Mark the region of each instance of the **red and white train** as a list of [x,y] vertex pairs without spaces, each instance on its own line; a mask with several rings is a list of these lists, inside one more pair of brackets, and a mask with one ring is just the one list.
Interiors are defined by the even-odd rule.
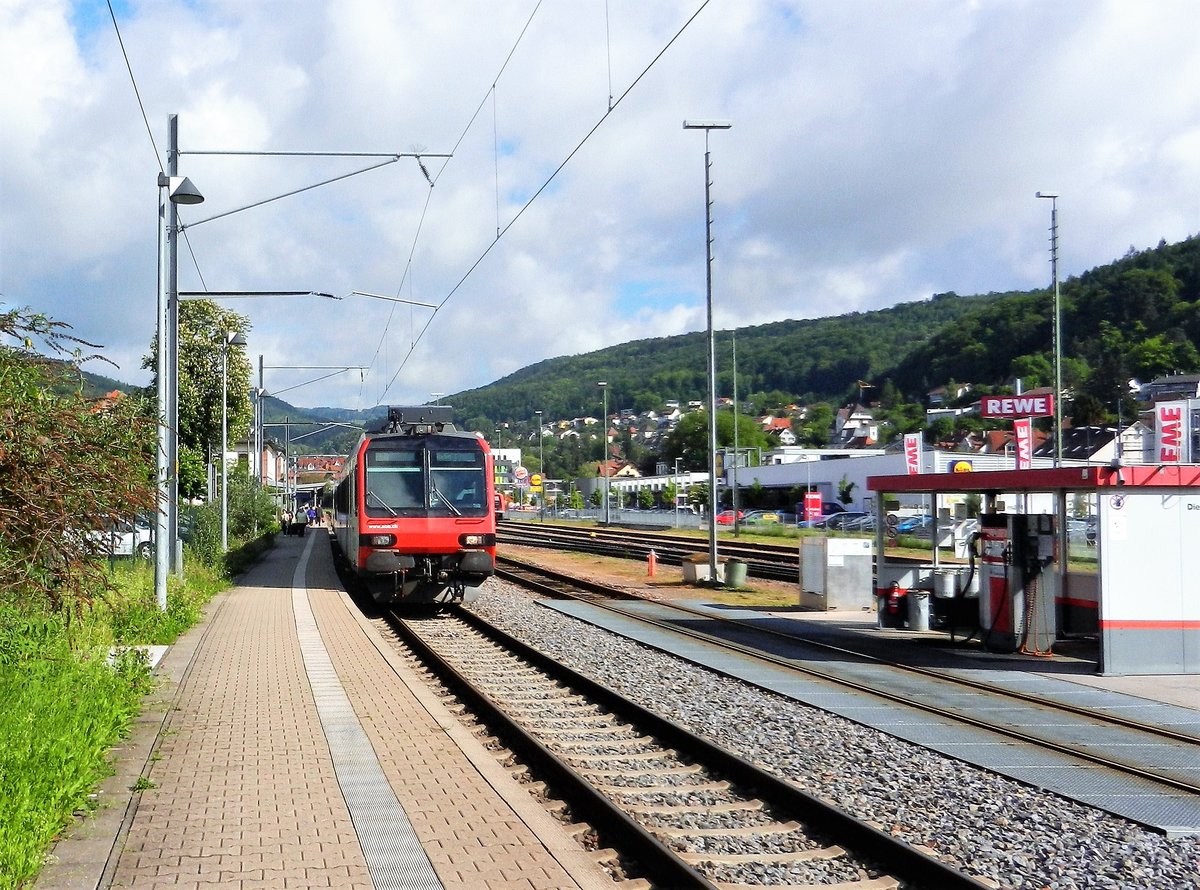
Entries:
[[332,511],[335,554],[360,578],[376,601],[423,603],[469,602],[476,598],[478,586],[494,573],[496,534],[492,459],[487,442],[480,435],[456,430],[451,406],[389,407],[387,424],[381,431],[364,433],[350,455],[336,481]]

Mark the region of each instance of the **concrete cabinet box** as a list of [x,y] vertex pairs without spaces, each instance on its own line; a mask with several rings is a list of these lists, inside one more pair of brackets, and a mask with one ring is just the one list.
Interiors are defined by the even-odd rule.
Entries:
[[[683,582],[688,584],[705,583],[710,582],[709,554],[703,553],[685,557],[681,561]],[[724,583],[724,567],[725,558],[718,556],[716,583]]]
[[800,581],[800,606],[822,610],[843,609],[868,609],[874,605],[873,576],[873,543],[870,539],[817,536],[801,538]]

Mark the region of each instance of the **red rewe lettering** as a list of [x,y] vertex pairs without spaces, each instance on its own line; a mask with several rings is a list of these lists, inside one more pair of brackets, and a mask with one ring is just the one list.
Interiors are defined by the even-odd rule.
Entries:
[[1182,459],[1183,431],[1183,410],[1179,405],[1160,405],[1157,410],[1158,418],[1158,461],[1163,462],[1178,462]]

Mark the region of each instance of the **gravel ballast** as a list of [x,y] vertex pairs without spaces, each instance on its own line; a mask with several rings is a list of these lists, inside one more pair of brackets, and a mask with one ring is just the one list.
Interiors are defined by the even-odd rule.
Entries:
[[712,672],[536,604],[528,594],[496,579],[486,585],[471,610],[583,673],[859,817],[870,820],[912,844],[928,847],[948,862],[1001,886],[1029,890],[1074,890],[1078,888],[1200,888],[1200,838],[1170,839],[1127,821],[954,760],[883,733]]

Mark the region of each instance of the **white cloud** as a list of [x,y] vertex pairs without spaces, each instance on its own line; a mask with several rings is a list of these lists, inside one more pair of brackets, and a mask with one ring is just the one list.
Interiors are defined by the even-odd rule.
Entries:
[[[156,272],[155,187],[168,113],[178,113],[183,149],[455,152],[453,160],[425,159],[437,183],[432,192],[412,159],[198,226],[200,220],[366,166],[371,159],[220,157],[184,154],[180,165],[209,199],[182,214],[199,271],[181,247],[181,286],[212,289],[365,290],[445,305],[414,348],[430,311],[369,300],[252,299],[229,304],[253,321],[249,353],[271,365],[372,364],[365,385],[348,372],[285,394],[299,404],[354,404],[477,387],[534,361],[638,338],[704,327],[703,134],[681,130],[684,117],[728,117],[734,129],[712,134],[715,310],[720,326],[872,309],[950,289],[962,293],[1044,285],[1049,208],[1033,192],[1060,191],[1063,271],[1072,275],[1138,247],[1191,234],[1200,209],[1200,55],[1191,1],[833,3],[713,0],[482,260],[493,240],[696,9],[699,0],[542,4],[498,77],[535,5],[515,0],[412,5],[376,0],[269,2],[159,0],[117,7],[122,34],[160,156],[155,158],[110,21],[94,14],[80,33],[81,11],[64,0],[3,0],[0,9],[0,74],[9,85],[0,102],[0,288],[7,303],[32,306],[71,323],[123,366],[117,376],[145,380],[137,367],[153,333]],[[269,371],[267,389],[303,382],[301,372]]]

